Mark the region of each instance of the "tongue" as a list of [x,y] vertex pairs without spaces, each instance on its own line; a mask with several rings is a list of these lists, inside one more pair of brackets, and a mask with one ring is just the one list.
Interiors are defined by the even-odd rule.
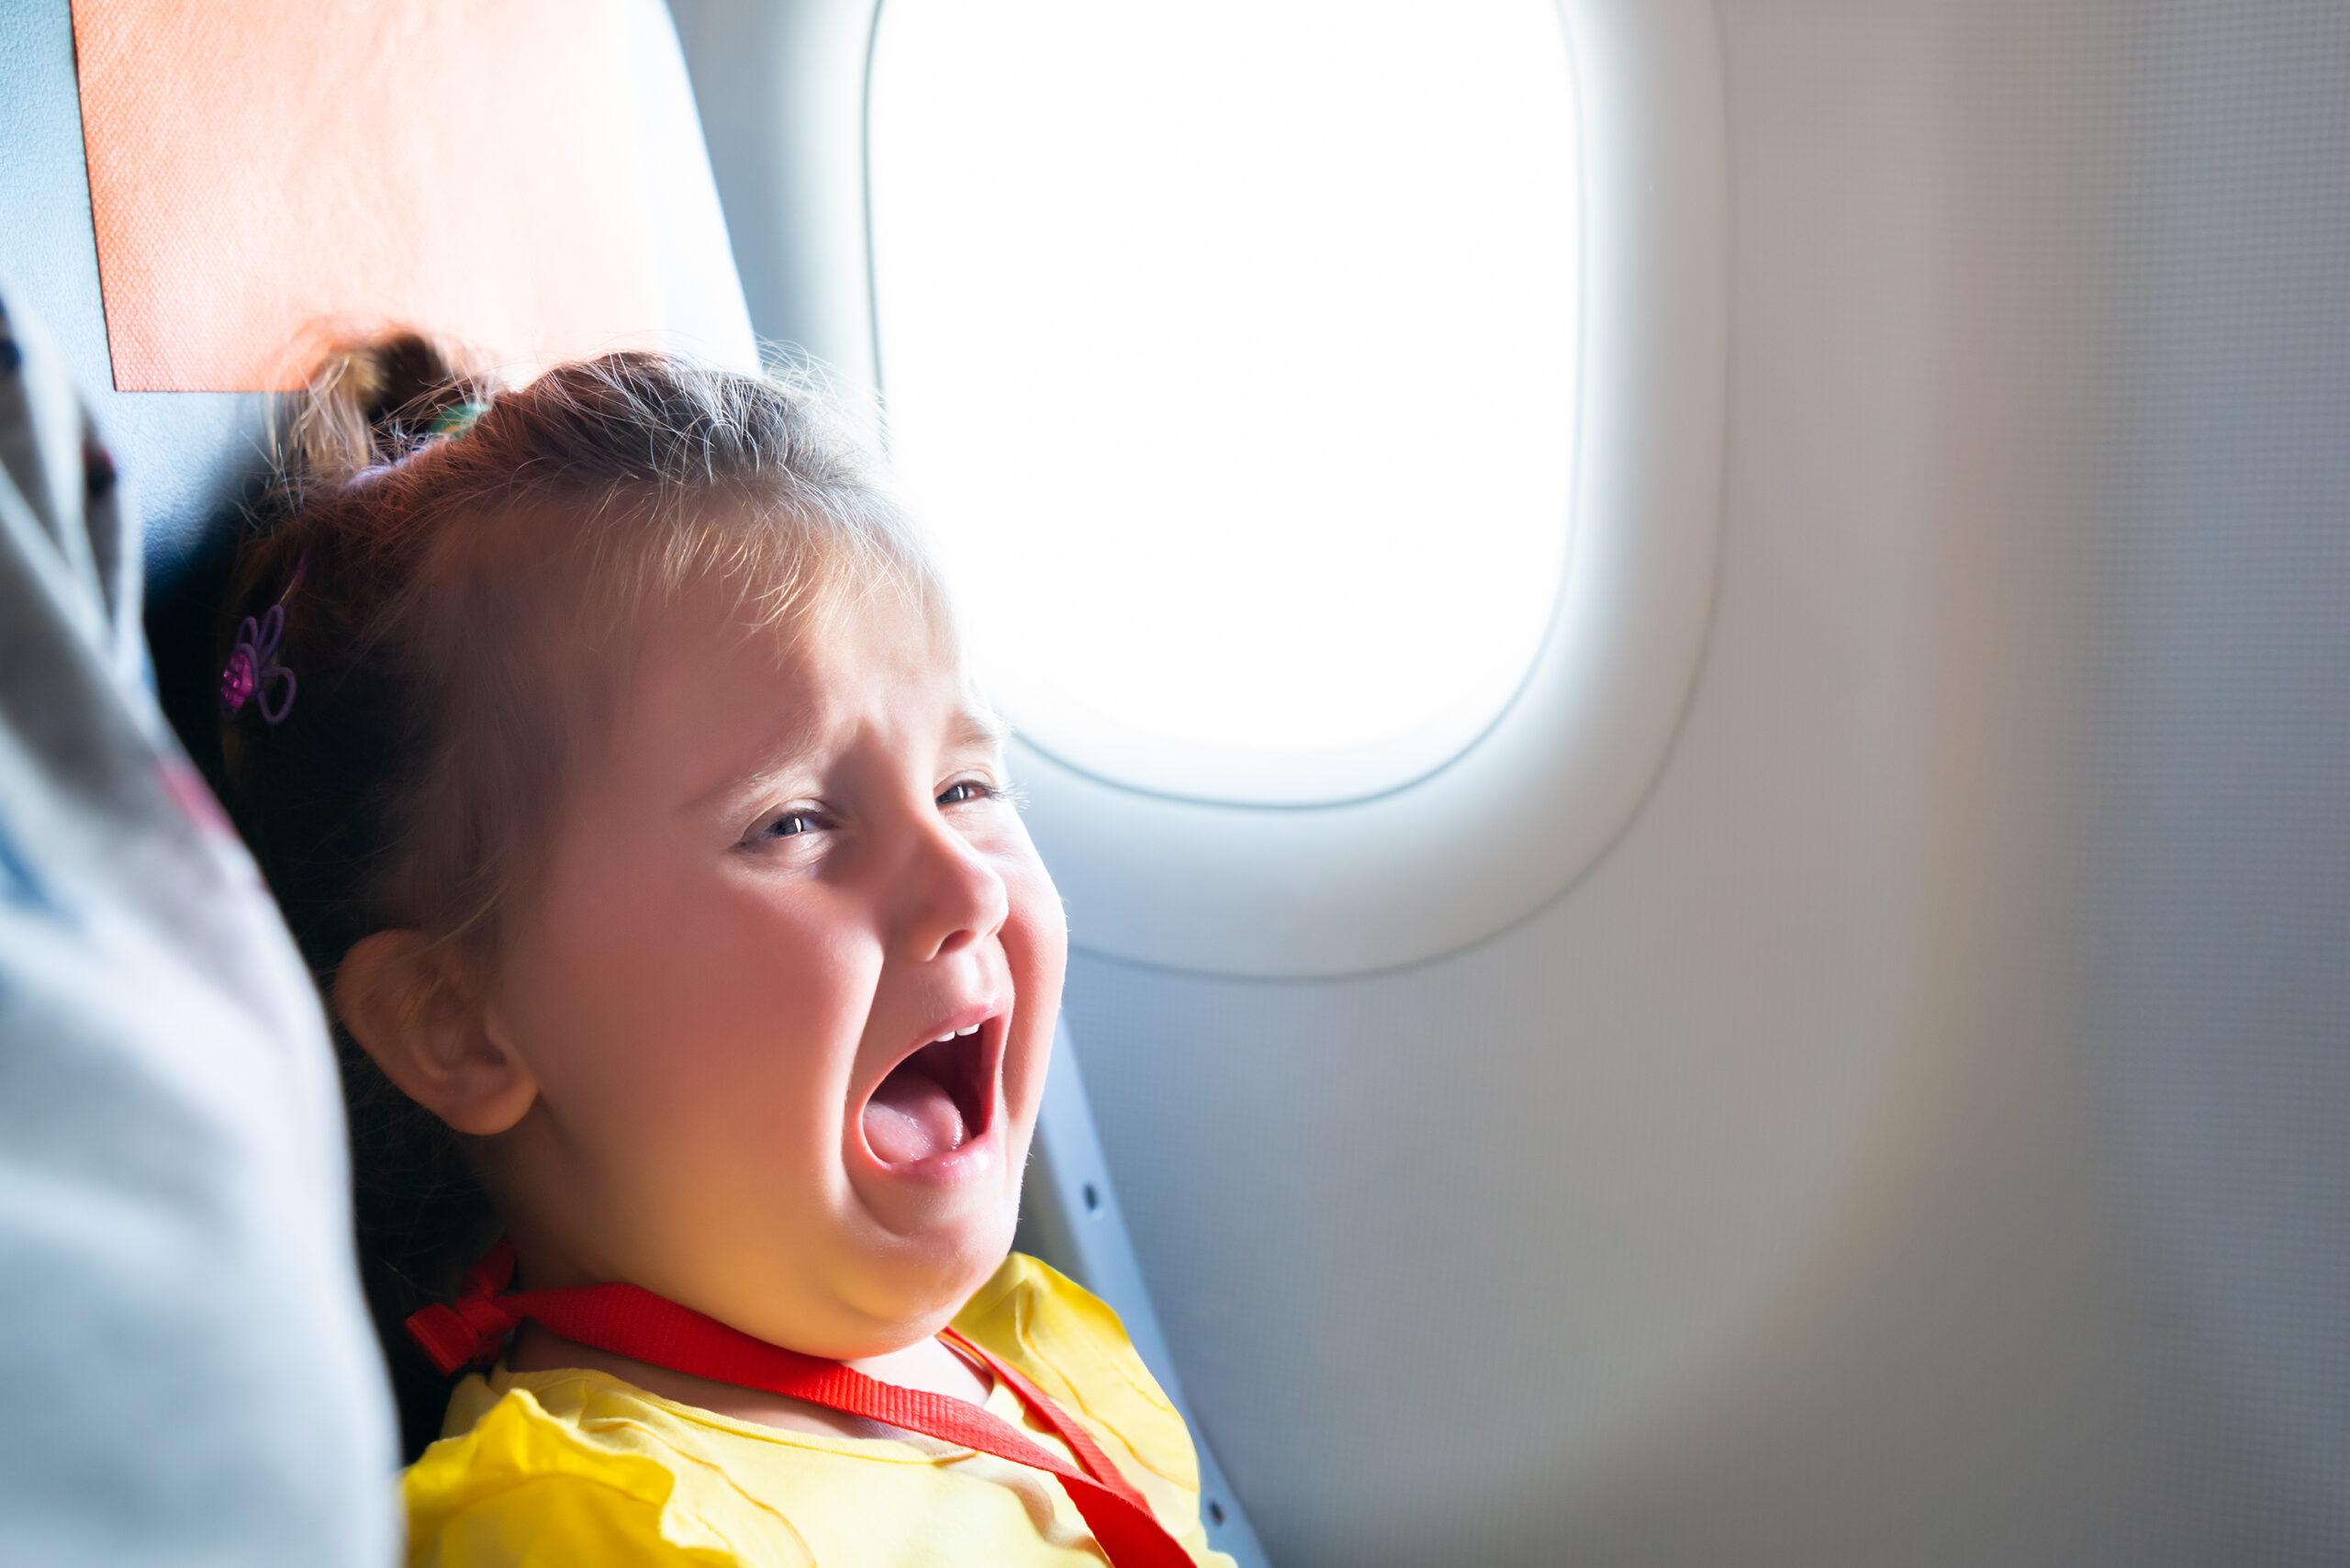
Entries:
[[912,1059],[893,1071],[876,1091],[862,1114],[866,1139],[877,1157],[887,1164],[908,1164],[961,1147],[967,1136],[963,1114],[947,1090]]

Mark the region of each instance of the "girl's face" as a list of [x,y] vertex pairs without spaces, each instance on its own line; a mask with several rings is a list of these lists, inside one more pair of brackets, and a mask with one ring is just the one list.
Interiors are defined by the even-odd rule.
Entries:
[[521,908],[481,1013],[488,1039],[529,1069],[539,1092],[530,1111],[490,1146],[489,1173],[533,1286],[626,1279],[790,1349],[845,1359],[886,1353],[935,1332],[1008,1251],[1063,980],[1067,935],[1058,894],[1008,799],[1000,727],[970,697],[945,640],[915,610],[886,605],[845,612],[811,646],[786,654],[713,612],[657,635],[616,714],[610,745],[567,792],[541,886]]

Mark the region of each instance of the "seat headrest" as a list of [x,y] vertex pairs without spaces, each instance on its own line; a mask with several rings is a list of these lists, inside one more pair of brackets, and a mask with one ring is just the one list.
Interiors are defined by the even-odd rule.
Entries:
[[259,0],[49,0],[0,14],[0,143],[10,150],[0,183],[0,286],[64,345],[144,510],[150,571],[166,589],[233,514],[236,494],[256,471],[269,389],[296,386],[329,336],[406,324],[449,337],[511,372],[620,347],[664,346],[749,369],[757,359],[680,51],[660,0],[511,0],[496,6],[384,8],[366,0],[319,0],[294,9]]

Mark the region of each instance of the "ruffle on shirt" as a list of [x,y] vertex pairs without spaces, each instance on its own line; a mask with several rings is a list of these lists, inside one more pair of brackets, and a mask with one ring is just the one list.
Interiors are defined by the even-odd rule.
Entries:
[[1198,1471],[1195,1449],[1182,1417],[1141,1361],[1113,1307],[1038,1260],[1015,1253],[956,1316],[956,1327],[1026,1372],[1063,1407],[1080,1417],[1120,1470],[1143,1489],[1163,1518],[1181,1533],[1197,1530]]
[[770,1541],[754,1557],[745,1557],[691,1510],[678,1506],[677,1473],[655,1458],[588,1445],[574,1426],[552,1417],[526,1388],[490,1397],[485,1385],[479,1393],[492,1401],[466,1432],[434,1443],[406,1474],[403,1485],[409,1526],[408,1568],[574,1568],[586,1564],[632,1568],[736,1568],[754,1562],[780,1568],[814,1568],[812,1554],[778,1557]]

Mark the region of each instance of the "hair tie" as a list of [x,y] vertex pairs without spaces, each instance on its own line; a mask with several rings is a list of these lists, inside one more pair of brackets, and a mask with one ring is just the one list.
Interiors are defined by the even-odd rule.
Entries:
[[431,418],[420,436],[409,441],[396,424],[388,438],[398,449],[395,454],[353,472],[343,483],[346,489],[362,488],[402,468],[411,460],[443,442],[465,435],[489,408],[486,400],[471,399],[446,406]]
[[487,409],[487,402],[478,399],[468,399],[444,407],[434,418],[427,429],[429,437],[454,439],[467,433]]
[[220,717],[224,722],[234,719],[250,700],[265,722],[274,727],[285,719],[299,687],[293,672],[277,660],[285,622],[285,603],[306,575],[308,554],[305,550],[279,599],[260,617],[245,617],[219,679]]

